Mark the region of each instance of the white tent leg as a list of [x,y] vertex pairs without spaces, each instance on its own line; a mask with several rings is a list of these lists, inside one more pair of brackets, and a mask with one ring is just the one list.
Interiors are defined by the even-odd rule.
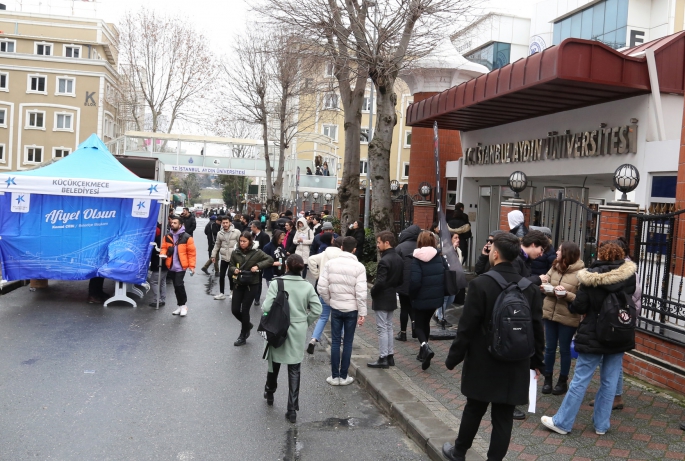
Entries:
[[115,291],[112,297],[105,301],[104,306],[107,307],[111,302],[121,301],[126,302],[132,305],[132,307],[138,307],[134,300],[127,296],[127,288],[128,284],[124,282],[115,281]]

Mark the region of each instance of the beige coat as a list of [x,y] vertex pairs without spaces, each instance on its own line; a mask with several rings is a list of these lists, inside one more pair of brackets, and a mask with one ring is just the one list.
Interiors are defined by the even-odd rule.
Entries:
[[554,293],[545,295],[543,302],[543,319],[554,321],[564,325],[577,328],[580,322],[580,315],[571,313],[568,309],[568,305],[575,299],[580,283],[577,276],[578,272],[584,268],[584,262],[579,259],[576,263],[572,264],[563,275],[552,267],[547,274],[550,278],[550,284],[554,287],[561,285],[565,288],[567,292],[565,297],[561,298],[557,297]]

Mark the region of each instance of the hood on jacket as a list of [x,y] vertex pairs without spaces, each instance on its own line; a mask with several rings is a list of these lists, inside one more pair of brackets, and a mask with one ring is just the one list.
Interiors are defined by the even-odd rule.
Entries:
[[309,228],[307,221],[304,217],[299,217],[301,218],[298,218],[295,228],[295,230],[296,232],[300,230],[299,225],[297,224],[302,223],[304,226],[304,230],[310,229]]
[[417,241],[419,235],[422,229],[417,225],[411,225],[400,233],[399,238],[399,243],[403,243],[405,241]]
[[176,232],[170,230],[170,233],[174,235],[180,235],[185,232],[185,226],[183,225],[182,224],[178,231],[174,231]]
[[513,229],[520,225],[524,223],[524,216],[522,212],[518,210],[516,210],[509,212],[507,216],[508,218],[509,229]]
[[578,272],[577,277],[580,282],[584,285],[596,287],[601,286],[610,291],[617,291],[622,288],[622,282],[626,281],[636,273],[637,269],[636,264],[631,261],[619,260],[621,261],[595,261],[589,269],[584,269]]
[[418,259],[424,262],[428,262],[432,260],[437,254],[437,249],[429,246],[429,247],[418,248],[413,251],[413,257]]
[[449,232],[452,234],[462,234],[468,232],[471,228],[469,223],[467,223],[457,228],[453,228],[448,225]]

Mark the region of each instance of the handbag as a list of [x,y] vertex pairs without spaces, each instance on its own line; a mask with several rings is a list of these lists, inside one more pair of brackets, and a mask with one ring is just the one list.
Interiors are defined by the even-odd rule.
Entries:
[[[241,270],[238,275],[236,281],[238,284],[243,285],[250,285],[253,278],[254,273],[253,273],[249,270]],[[245,261],[244,266],[244,267],[248,267],[250,266],[246,263],[251,260],[252,256]]]
[[449,270],[449,266],[443,257],[444,275],[444,296],[455,296],[458,294],[459,290],[457,283],[456,271]]

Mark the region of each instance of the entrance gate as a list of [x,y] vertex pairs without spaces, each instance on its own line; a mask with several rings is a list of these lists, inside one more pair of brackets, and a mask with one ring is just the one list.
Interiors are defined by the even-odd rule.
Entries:
[[530,221],[531,225],[550,228],[555,248],[564,241],[571,241],[579,245],[582,257],[587,266],[596,259],[597,242],[600,219],[600,214],[596,205],[587,205],[575,199],[564,197],[561,190],[556,197],[548,197],[529,205],[522,205],[530,210]]
[[685,225],[685,209],[677,212],[662,214],[633,214],[628,216],[628,230],[635,232],[634,239],[629,239],[632,249],[631,259],[638,265],[638,275],[642,292],[642,309],[640,317],[639,328],[678,343],[685,344],[685,299],[683,299],[683,275],[685,271],[685,259],[683,255],[685,248],[685,239],[680,235]]

